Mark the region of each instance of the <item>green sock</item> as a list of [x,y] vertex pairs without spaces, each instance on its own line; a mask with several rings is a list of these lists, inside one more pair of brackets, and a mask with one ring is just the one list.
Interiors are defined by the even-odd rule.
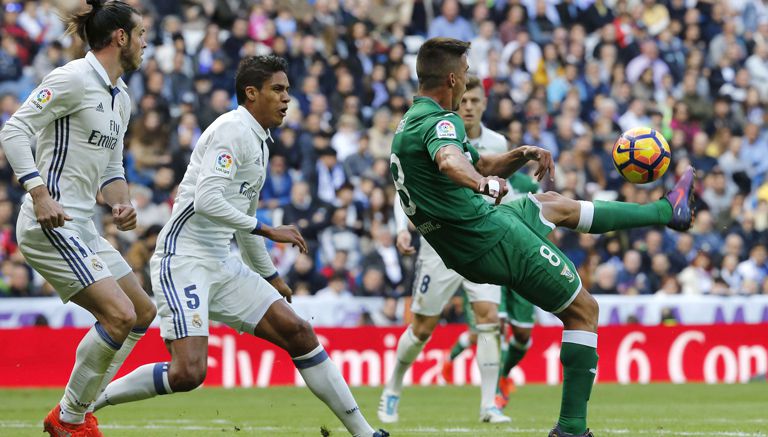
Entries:
[[672,219],[672,208],[669,202],[665,199],[646,204],[641,204],[611,201],[594,201],[594,211],[591,226],[588,233],[597,234],[602,234],[610,231],[656,225],[665,225]]
[[503,357],[503,365],[500,370],[500,377],[506,377],[513,368],[520,362],[527,352],[529,345],[527,344],[519,344],[514,338],[509,342],[509,346]]
[[595,347],[589,346],[580,341],[576,343],[567,340],[568,333],[593,334],[596,346],[596,334],[579,331],[564,331],[563,340],[560,357],[563,368],[563,389],[561,407],[558,423],[562,431],[579,436],[587,431],[587,404],[594,381],[598,357]]
[[455,358],[465,350],[465,348],[461,343],[460,341],[457,341],[452,348],[450,352],[450,360],[455,360]]
[[455,360],[457,356],[463,352],[470,344],[469,333],[465,332],[460,335],[450,352],[450,359],[451,361]]

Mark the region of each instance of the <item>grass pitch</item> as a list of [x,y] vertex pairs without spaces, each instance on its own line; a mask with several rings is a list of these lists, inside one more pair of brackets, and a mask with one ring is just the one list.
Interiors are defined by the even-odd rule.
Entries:
[[[189,393],[159,397],[141,402],[106,408],[97,414],[106,437],[205,436],[320,436],[320,427],[325,426],[334,437],[347,435],[334,415],[305,388],[223,389],[205,388]],[[683,436],[722,436],[749,437],[768,436],[768,387],[763,383],[743,385],[596,385],[590,404],[590,426],[598,437]],[[492,425],[478,423],[479,387],[415,387],[406,389],[400,405],[400,423],[384,427],[395,436],[544,436],[555,421],[559,407],[560,387],[533,385],[518,388],[507,411],[513,418],[512,424]],[[41,436],[42,418],[61,396],[61,390],[0,390],[0,436]],[[354,393],[365,415],[374,426],[381,426],[376,416],[380,388],[357,388]]]

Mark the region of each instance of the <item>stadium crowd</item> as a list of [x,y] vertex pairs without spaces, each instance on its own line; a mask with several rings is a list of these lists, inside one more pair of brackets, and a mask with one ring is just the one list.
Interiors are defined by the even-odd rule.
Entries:
[[[585,287],[595,294],[768,294],[768,133],[764,128],[768,98],[768,4],[760,0],[488,0],[316,0],[312,1],[268,0],[128,0],[144,14],[149,37],[142,68],[126,77],[134,109],[125,144],[126,174],[140,219],[137,231],[120,233],[109,221],[96,220],[150,289],[147,264],[160,228],[170,216],[175,191],[200,133],[217,117],[234,107],[234,71],[241,56],[274,53],[289,59],[292,103],[284,126],[273,132],[269,173],[261,198],[260,220],[297,225],[312,248],[310,257],[276,244],[271,247],[276,265],[297,294],[401,297],[409,294],[414,259],[401,257],[394,246],[393,186],[389,171],[389,151],[394,129],[416,92],[415,54],[425,37],[449,36],[471,41],[470,71],[481,79],[489,99],[484,125],[507,136],[512,146],[531,144],[550,149],[557,162],[556,183],[542,186],[577,199],[615,199],[643,203],[660,198],[689,162],[697,168],[698,217],[690,234],[649,228],[598,236],[557,230],[554,237],[578,268]],[[15,2],[4,0],[0,33],[0,123],[5,122],[47,72],[84,53],[85,48],[65,35],[51,0]],[[23,193],[0,150],[0,297],[54,295],[53,291],[24,262],[14,243],[16,215]],[[624,183],[613,167],[610,150],[621,131],[638,126],[652,126],[667,137],[674,157],[669,173],[659,181],[641,186]],[[393,299],[388,299],[386,314],[393,314]]]

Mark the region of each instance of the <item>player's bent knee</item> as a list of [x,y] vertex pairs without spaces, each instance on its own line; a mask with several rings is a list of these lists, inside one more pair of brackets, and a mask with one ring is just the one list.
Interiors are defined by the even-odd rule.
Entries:
[[289,353],[293,356],[301,355],[317,347],[318,341],[313,329],[307,321],[303,320],[300,320],[290,326],[289,332],[284,333],[288,346],[287,348]]
[[141,308],[136,308],[136,319],[135,326],[142,327],[148,327],[156,317],[157,311],[156,307],[150,303],[150,304],[145,306]]
[[132,305],[128,305],[117,309],[106,316],[104,320],[99,322],[107,327],[108,331],[113,331],[122,335],[123,337],[127,335],[130,330],[134,328],[137,318],[136,313]]
[[193,390],[201,385],[204,381],[206,376],[207,370],[205,366],[197,365],[191,365],[177,368],[172,365],[168,373],[169,383],[173,392],[185,392]]
[[599,307],[597,302],[594,297],[585,290],[583,288],[579,295],[565,311],[558,315],[568,329],[572,329],[587,330],[591,332],[596,332],[597,328],[599,312]]
[[527,344],[531,337],[531,329],[527,328],[514,328],[513,334],[515,341],[519,344]]
[[433,328],[428,326],[421,326],[417,328],[414,325],[413,330],[414,336],[420,340],[418,341],[427,341],[430,337],[433,331]]
[[497,304],[487,303],[487,305],[474,305],[473,309],[475,313],[476,321],[477,324],[498,324],[499,322],[498,312],[497,308]]

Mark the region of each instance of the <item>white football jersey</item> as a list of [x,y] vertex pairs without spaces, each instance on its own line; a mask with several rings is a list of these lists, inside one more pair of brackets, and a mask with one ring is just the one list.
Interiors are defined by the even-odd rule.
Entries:
[[481,124],[481,135],[477,138],[469,139],[470,143],[477,150],[480,155],[491,154],[500,154],[508,151],[508,141],[504,136],[488,128]]
[[[54,199],[60,203],[67,214],[76,218],[90,218],[94,215],[97,191],[104,185],[116,179],[124,179],[123,160],[123,138],[129,122],[131,104],[126,85],[120,78],[113,88],[105,70],[93,53],[89,52],[85,58],[72,61],[50,73],[7,122],[2,134],[3,147],[16,176],[22,184],[40,177]],[[31,198],[27,195],[21,210],[34,216]],[[35,158],[33,162],[29,138],[38,136]]]
[[156,248],[156,255],[178,255],[226,260],[230,253],[230,243],[234,234],[237,238],[245,261],[256,271],[265,276],[273,274],[275,269],[267,253],[262,238],[249,234],[257,225],[256,212],[260,191],[265,181],[269,152],[267,141],[269,134],[244,107],[240,107],[219,117],[203,132],[193,152],[186,172],[178,190],[170,220],[161,231]]

